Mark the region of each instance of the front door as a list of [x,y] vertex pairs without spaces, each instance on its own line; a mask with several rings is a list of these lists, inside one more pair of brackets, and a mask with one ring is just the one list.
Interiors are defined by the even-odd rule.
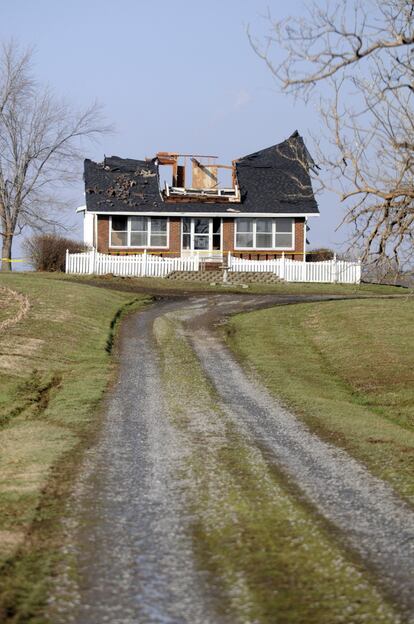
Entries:
[[208,259],[210,257],[221,256],[221,218],[195,217],[186,217],[182,219],[182,251],[183,255],[194,253],[199,253],[201,257]]
[[193,221],[194,230],[193,241],[193,251],[209,251],[211,248],[210,240],[211,236],[211,218],[194,218]]

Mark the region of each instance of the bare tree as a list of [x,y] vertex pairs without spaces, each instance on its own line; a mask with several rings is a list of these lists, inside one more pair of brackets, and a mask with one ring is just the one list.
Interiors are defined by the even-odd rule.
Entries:
[[79,175],[77,166],[80,159],[82,139],[95,139],[102,133],[108,131],[109,127],[104,125],[100,107],[94,104],[82,112],[75,112],[69,104],[58,99],[49,89],[38,84],[33,75],[31,50],[21,51],[15,42],[11,42],[0,48],[0,232],[2,240],[2,259],[1,270],[11,270],[12,245],[14,236],[26,226],[36,229],[49,230],[62,222],[62,210],[64,203],[59,198],[59,188],[75,179]]
[[313,3],[300,18],[291,17],[283,21],[274,21],[269,13],[270,32],[264,41],[256,41],[249,32],[250,40],[256,52],[266,63],[284,91],[306,101],[317,100],[324,130],[315,140],[314,153],[324,172],[317,181],[318,185],[336,192],[346,207],[343,222],[353,225],[352,245],[362,248],[364,259],[378,259],[385,266],[387,257],[391,265],[400,267],[407,261],[412,263],[414,256],[414,6],[413,0],[342,0],[334,3],[328,2],[322,9],[319,3]]

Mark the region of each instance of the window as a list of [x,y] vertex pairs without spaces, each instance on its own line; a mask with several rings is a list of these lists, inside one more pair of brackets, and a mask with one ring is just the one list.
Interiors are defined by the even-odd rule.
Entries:
[[152,217],[136,216],[132,217],[118,216],[111,216],[110,245],[113,247],[168,247],[167,218],[163,217]]
[[110,239],[111,246],[128,246],[128,218],[121,216],[113,216],[112,220],[111,241]]
[[148,221],[147,217],[129,217],[131,235],[130,233],[130,246],[148,246]]
[[149,220],[150,224],[150,247],[167,247],[167,218],[152,218]]
[[247,247],[254,248],[254,236],[253,232],[254,220],[252,219],[246,219],[242,218],[236,220],[236,247]]
[[210,230],[210,218],[194,218],[194,250],[209,250]]
[[182,250],[191,251],[221,251],[221,218],[201,217],[184,217],[182,220]]
[[272,235],[273,224],[271,219],[261,219],[256,221],[256,248],[272,248],[273,244]]
[[273,219],[265,218],[256,219],[248,218],[239,218],[235,220],[236,226],[236,248],[257,249],[292,249],[294,246],[293,234],[294,230],[293,226],[294,220],[291,218],[277,218]]
[[275,247],[284,248],[289,248],[293,247],[293,219],[289,218],[275,218]]
[[216,251],[220,251],[221,247],[221,218],[213,218],[213,233],[212,240],[213,244],[212,248]]
[[191,218],[185,217],[182,221],[182,249],[185,250],[190,250],[191,248]]

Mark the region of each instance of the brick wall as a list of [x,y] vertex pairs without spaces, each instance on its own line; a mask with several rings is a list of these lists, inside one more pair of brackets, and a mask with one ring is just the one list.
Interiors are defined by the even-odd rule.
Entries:
[[222,238],[223,236],[222,245],[223,251],[233,251],[234,247],[234,219],[223,219],[222,232]]
[[103,215],[98,215],[98,226],[97,224],[98,239],[97,250],[102,253],[108,253],[109,245],[109,216]]
[[293,255],[292,258],[298,260],[303,260],[304,244],[304,228],[305,218],[295,218],[295,252],[300,252],[296,255]]
[[169,256],[173,257],[177,256],[178,258],[181,254],[181,217],[170,217],[169,224]]

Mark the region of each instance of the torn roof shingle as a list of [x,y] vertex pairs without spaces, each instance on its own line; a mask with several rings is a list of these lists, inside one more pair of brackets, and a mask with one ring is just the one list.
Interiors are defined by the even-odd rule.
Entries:
[[159,192],[158,168],[153,162],[129,159],[124,159],[117,157],[105,158],[104,163],[96,163],[86,158],[84,164],[84,174],[87,210],[94,212],[116,212],[141,210],[153,211],[162,210],[164,203]]
[[243,157],[236,161],[236,172],[241,194],[241,203],[232,203],[196,201],[177,203],[164,201],[159,189],[158,165],[154,162],[115,157],[105,158],[104,163],[96,163],[90,160],[85,160],[85,183],[87,211],[94,212],[120,213],[124,212],[169,213],[179,212],[194,213],[207,212],[229,214],[229,210],[245,213],[314,214],[319,212],[314,196],[308,169],[315,166],[300,135],[296,132],[284,142]]

